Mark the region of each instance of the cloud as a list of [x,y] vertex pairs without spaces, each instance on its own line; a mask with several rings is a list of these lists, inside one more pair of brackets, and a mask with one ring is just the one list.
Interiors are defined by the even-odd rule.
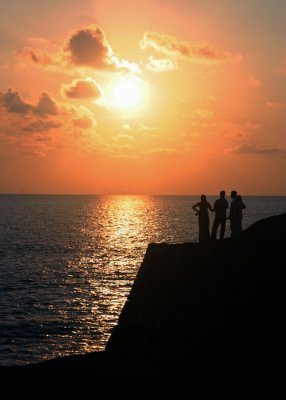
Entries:
[[160,131],[160,128],[159,127],[151,126],[146,125],[142,123],[140,123],[137,129],[139,130],[137,131],[150,132],[155,132]]
[[278,102],[267,102],[266,105],[268,108],[273,109],[286,109],[286,103]]
[[63,85],[62,90],[66,97],[76,99],[97,99],[101,97],[102,96],[102,92],[100,86],[93,79],[89,78],[85,79],[86,80],[80,79],[75,80],[69,85]]
[[45,115],[57,115],[59,112],[58,107],[55,101],[52,99],[50,95],[46,93],[42,93],[42,94],[36,106],[34,107],[33,108],[33,112],[36,114],[44,116]]
[[151,148],[147,150],[143,151],[143,154],[161,154],[170,155],[177,154],[181,152],[180,150],[173,147],[154,147],[156,148]]
[[156,72],[164,72],[171,71],[177,69],[177,63],[169,59],[161,59],[155,58],[151,56],[149,59],[148,63],[146,64],[146,68],[151,71]]
[[62,125],[62,124],[58,122],[50,121],[37,120],[29,123],[25,126],[23,127],[23,131],[30,133],[34,133],[35,132],[39,133],[44,133],[51,130],[51,129],[58,128]]
[[126,142],[130,141],[134,139],[132,136],[125,134],[120,134],[116,136],[114,136],[111,138],[115,141]]
[[161,129],[158,127],[146,125],[145,124],[140,122],[141,123],[135,123],[129,124],[131,123],[125,123],[122,127],[123,129],[128,131],[129,130],[136,131],[144,134],[148,134],[148,136],[158,137],[156,136],[158,135],[154,133],[156,133],[163,129]]
[[76,119],[73,119],[73,126],[77,128],[88,129],[95,128],[96,125],[93,119],[90,118],[86,116],[85,117],[81,117]]
[[88,67],[103,70],[119,70],[123,72],[134,72],[139,68],[137,65],[121,59],[115,55],[109,43],[108,42],[102,29],[94,25],[80,29],[70,37],[65,47],[65,51],[68,58],[71,63],[77,66]]
[[0,104],[5,108],[7,112],[12,113],[22,114],[26,114],[30,112],[36,115],[46,116],[49,115],[57,115],[59,111],[57,106],[54,100],[47,93],[43,93],[35,106],[31,104],[24,102],[18,92],[13,90],[10,87],[6,93],[0,93]]
[[214,115],[214,111],[213,110],[209,108],[205,108],[197,107],[191,111],[190,116],[194,118],[209,118],[213,116]]
[[87,107],[81,106],[78,108],[72,107],[71,112],[73,114],[74,114],[72,118],[72,123],[73,127],[86,130],[90,129],[94,130],[97,126],[97,122],[94,117],[94,115]]
[[71,61],[75,64],[81,66],[88,66],[101,69],[108,68],[112,67],[113,63],[112,58],[113,53],[111,48],[107,41],[103,32],[100,28],[96,27],[89,27],[91,28],[82,29],[73,34],[69,40],[67,44],[66,49],[70,56]]
[[191,62],[208,63],[223,63],[233,61],[240,61],[242,57],[238,54],[231,53],[221,49],[212,46],[206,43],[197,43],[197,44],[185,41],[179,41],[176,37],[155,32],[150,32],[146,31],[140,43],[141,49],[152,48],[167,55],[187,60]]
[[21,66],[33,65],[43,67],[49,70],[59,71],[69,73],[75,68],[82,67],[108,71],[118,71],[124,73],[138,73],[140,70],[139,65],[120,58],[116,55],[108,42],[102,29],[95,25],[89,25],[78,30],[69,37],[63,47],[59,48],[43,38],[33,38],[29,39],[29,45],[22,50],[18,57],[18,65]]
[[6,154],[29,154],[43,157],[48,155],[50,152],[66,150],[73,151],[82,154],[89,152],[102,152],[102,142],[96,131],[97,124],[93,112],[86,107],[67,104],[55,103],[53,99],[47,94],[43,93],[35,103],[26,102],[16,90],[10,89],[4,93],[0,93],[0,137],[1,147],[0,152],[5,150]]
[[275,154],[279,153],[284,152],[284,150],[279,148],[263,147],[259,147],[254,144],[243,144],[233,151],[234,153],[245,154],[255,154],[260,155]]
[[67,67],[66,63],[63,56],[61,52],[49,51],[39,48],[25,47],[17,57],[17,67],[26,67],[35,66],[40,68],[44,68],[49,71],[61,71]]
[[254,76],[252,75],[251,74],[248,78],[248,86],[255,88],[260,88],[262,86],[262,82]]
[[25,114],[32,110],[34,108],[29,104],[24,102],[21,98],[18,92],[14,91],[10,88],[6,93],[1,93],[0,91],[0,103],[8,112],[12,113]]

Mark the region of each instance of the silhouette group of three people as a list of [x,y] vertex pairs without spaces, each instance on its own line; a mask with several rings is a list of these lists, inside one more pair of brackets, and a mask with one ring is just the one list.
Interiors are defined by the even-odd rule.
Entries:
[[[225,191],[220,191],[220,197],[214,202],[214,206],[212,208],[205,195],[201,195],[201,201],[194,205],[193,208],[196,212],[198,216],[199,228],[199,241],[203,243],[212,239],[216,240],[218,228],[220,227],[220,239],[224,239],[226,223],[227,219],[231,220],[230,221],[231,237],[238,236],[242,230],[242,225],[243,211],[246,207],[241,196],[236,193],[238,192],[233,190],[231,193],[231,203],[228,217],[227,216],[228,202],[225,197]],[[209,229],[210,222],[209,215],[209,211],[215,212],[215,216],[212,227],[211,234]]]

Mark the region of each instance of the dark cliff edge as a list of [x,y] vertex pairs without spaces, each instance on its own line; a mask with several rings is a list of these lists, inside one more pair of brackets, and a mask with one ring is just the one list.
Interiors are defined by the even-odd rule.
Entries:
[[[21,393],[29,392],[30,399],[32,388],[37,396],[43,387],[41,399],[45,394],[57,398],[83,398],[89,389],[104,388],[105,392],[116,389],[124,391],[133,384],[137,384],[142,392],[148,387],[148,383],[156,383],[161,390],[171,385],[187,388],[192,392],[197,389],[202,393],[206,391],[213,397],[221,395],[234,396],[248,392],[261,393],[284,390],[286,322],[286,293],[285,289],[286,277],[285,249],[286,243],[286,213],[258,221],[236,238],[231,238],[202,245],[197,243],[173,244],[150,244],[124,307],[104,352],[59,358],[29,366],[0,368],[1,381],[18,388]],[[112,386],[112,382],[117,382],[117,386]]]

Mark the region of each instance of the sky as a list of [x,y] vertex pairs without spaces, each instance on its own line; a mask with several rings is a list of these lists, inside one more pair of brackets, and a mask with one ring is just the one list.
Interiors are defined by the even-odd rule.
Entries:
[[286,195],[286,3],[282,0],[145,0],[141,2],[126,0],[10,0],[0,5],[0,193],[114,194],[217,194],[221,190],[236,190],[245,195]]

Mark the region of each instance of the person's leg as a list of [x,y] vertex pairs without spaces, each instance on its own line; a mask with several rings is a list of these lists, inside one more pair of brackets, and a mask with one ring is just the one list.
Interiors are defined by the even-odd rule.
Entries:
[[218,226],[219,226],[219,219],[216,217],[215,217],[212,228],[211,237],[212,239],[216,239]]
[[220,222],[221,226],[220,235],[220,239],[223,239],[225,234],[226,221],[226,217],[222,217],[224,218],[221,218]]
[[234,237],[239,235],[240,231],[239,223],[239,219],[238,218],[234,218],[232,221],[232,232],[231,236]]

